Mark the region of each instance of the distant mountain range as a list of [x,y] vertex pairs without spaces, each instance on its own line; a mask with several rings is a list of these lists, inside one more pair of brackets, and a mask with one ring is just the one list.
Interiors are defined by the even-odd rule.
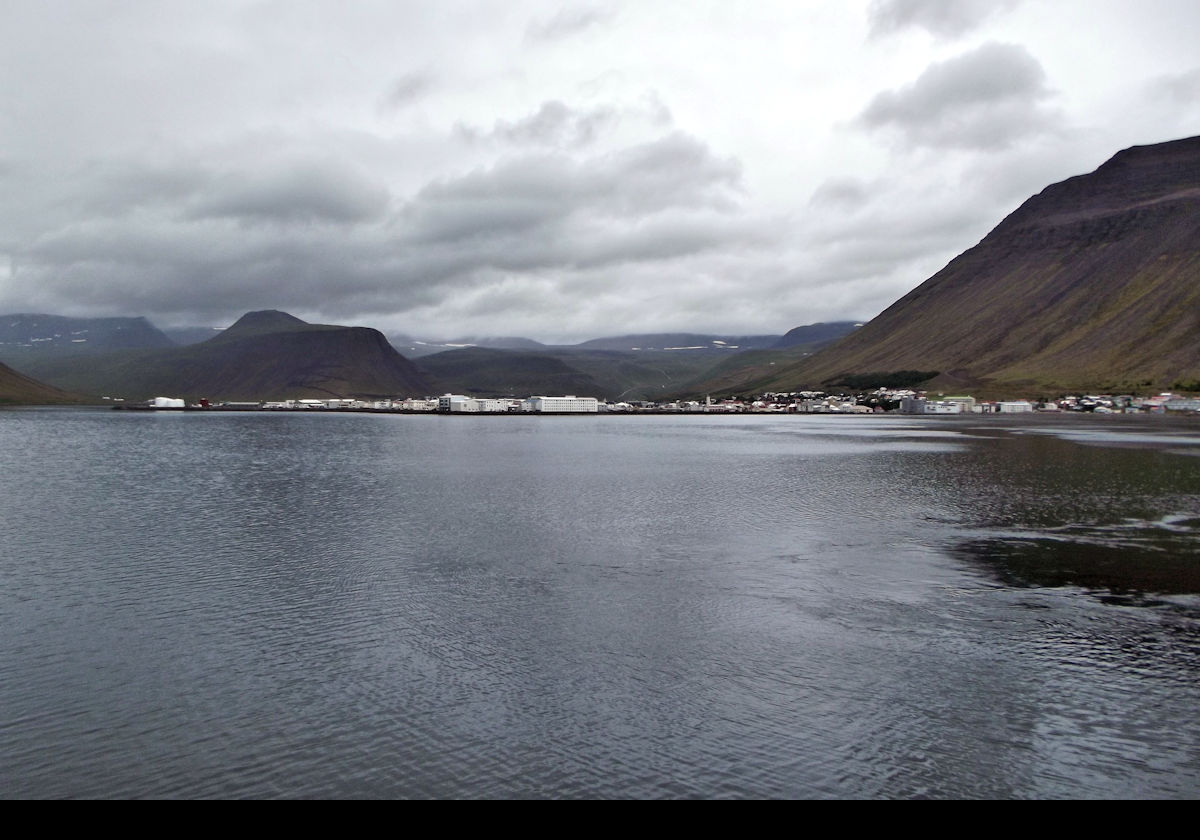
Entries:
[[765,349],[775,346],[786,337],[775,335],[742,336],[683,333],[656,333],[604,337],[569,345],[548,345],[531,339],[519,337],[474,337],[443,341],[423,340],[401,335],[388,338],[399,351],[410,358],[418,358],[442,352],[472,348],[556,352],[586,350],[606,350],[626,352],[662,351],[705,351],[732,352],[751,349]]
[[86,356],[47,358],[29,361],[24,369],[39,380],[76,392],[142,400],[156,395],[213,400],[354,397],[385,397],[431,393],[435,388],[375,330],[369,328],[314,325],[279,311],[250,312],[211,340],[184,347],[133,350]]
[[577,350],[605,350],[634,352],[657,351],[677,352],[688,351],[710,351],[729,353],[740,350],[763,349],[773,347],[783,338],[777,335],[739,336],[680,333],[663,333],[659,334],[638,334],[590,340],[570,347]]
[[532,393],[580,393],[612,400],[657,400],[746,357],[777,354],[788,363],[852,331],[858,326],[855,322],[802,326],[785,335],[742,336],[678,333],[629,335],[591,340],[575,345],[543,346],[535,352],[476,347],[448,351],[418,358],[417,366],[450,389],[478,395],[524,395]]
[[[516,336],[440,343],[395,337],[395,343],[420,359],[417,368],[374,329],[309,324],[280,311],[253,312],[207,340],[181,347],[143,318],[73,319],[47,315],[0,315],[0,359],[21,373],[0,367],[0,401],[68,400],[72,395],[42,390],[28,376],[69,392],[137,398],[161,395],[223,399],[265,399],[286,397],[427,395],[446,389],[481,395],[577,393],[611,399],[650,399],[683,394],[759,393],[924,379],[927,388],[1033,395],[1077,390],[1144,391],[1178,387],[1200,391],[1200,137],[1123,150],[1094,172],[1052,185],[1024,203],[981,241],[863,327],[852,322],[802,326],[783,336],[727,336],[667,333],[612,337],[568,346],[550,346]],[[177,334],[180,341],[211,335],[211,330]]]
[[[1074,390],[1143,391],[1195,384],[1200,378],[1200,137],[1123,150],[1094,172],[1047,187],[1006,218],[985,238],[865,326],[809,358],[747,370],[740,381],[745,391],[788,391],[852,380],[857,383],[902,371],[938,372],[927,387],[1015,394],[1060,393]],[[711,383],[697,383],[699,393]]]
[[202,342],[217,336],[222,332],[222,328],[214,327],[166,327],[161,330],[175,345],[185,346]]
[[143,317],[75,318],[44,314],[13,314],[0,316],[0,361],[18,366],[27,359],[110,352],[114,350],[172,347],[175,343]]
[[404,335],[389,336],[389,340],[396,349],[408,358],[413,359],[448,351],[480,347],[491,349],[532,350],[542,350],[548,346],[534,340],[520,337],[474,337],[449,340],[435,340],[419,339]]
[[[382,348],[376,330],[310,324],[281,311],[250,312],[229,329],[188,328],[159,331],[143,318],[76,319],[45,315],[0,316],[8,343],[0,347],[20,370],[55,385],[93,395],[138,399],[158,395],[236,399],[369,395],[420,396],[446,389],[479,395],[577,393],[612,399],[652,399],[697,377],[723,358],[736,356],[744,346],[772,347],[793,340],[794,335],[749,337],[667,333],[598,339],[577,345],[553,346],[518,337],[485,338],[441,343],[398,338],[401,347],[416,346],[417,367],[392,348]],[[826,342],[854,327],[849,323],[800,328],[800,332],[815,329]]]

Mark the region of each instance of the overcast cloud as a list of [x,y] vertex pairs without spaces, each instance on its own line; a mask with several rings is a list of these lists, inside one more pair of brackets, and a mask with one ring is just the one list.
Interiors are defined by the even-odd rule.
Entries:
[[860,116],[860,124],[870,129],[895,129],[908,144],[985,150],[1005,147],[1063,125],[1062,116],[1043,107],[1042,102],[1050,97],[1042,67],[1024,47],[989,42],[967,53],[930,66],[912,83],[897,90],[878,93]]
[[1021,0],[872,0],[869,8],[870,28],[872,35],[879,36],[890,34],[909,27],[921,28],[938,37],[947,38],[959,37],[979,27],[991,16],[1014,8]]
[[872,0],[793,3],[619,2],[570,4],[525,0],[502,4],[214,0],[208,2],[98,3],[87,0],[18,1],[0,6],[0,312],[147,316],[160,325],[226,325],[248,309],[281,308],[309,320],[361,324],[427,337],[500,334],[563,342],[637,331],[779,332],[813,321],[872,317],[978,240],[1022,201],[1048,184],[1093,169],[1121,148],[1200,133],[1200,119],[1190,107],[1200,86],[1193,39],[1200,10],[1192,0],[1061,0]]

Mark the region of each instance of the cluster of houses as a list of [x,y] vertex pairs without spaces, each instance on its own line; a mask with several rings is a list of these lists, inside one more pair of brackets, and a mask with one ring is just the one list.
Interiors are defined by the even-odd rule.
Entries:
[[[231,401],[212,404],[207,400],[201,400],[191,408],[226,410],[263,410],[272,411],[335,410],[395,412],[488,413],[550,413],[561,414],[598,413],[602,404],[595,398],[573,396],[533,396],[523,399],[473,397],[455,394],[446,394],[437,398],[416,398],[368,400],[349,398],[311,399],[294,399],[271,401]],[[185,408],[183,400],[157,397],[144,406],[150,408]]]
[[1200,412],[1200,398],[1178,395],[1171,392],[1166,392],[1150,397],[1138,397],[1130,395],[1076,395],[1066,396],[1043,406],[1043,410],[1082,411],[1105,414],[1110,413],[1145,413],[1162,414],[1170,412]]
[[446,394],[437,399],[436,411],[448,413],[551,413],[560,414],[599,413],[600,402],[595,398],[570,395],[562,396],[532,396],[521,400],[504,398],[476,398],[463,395]]
[[[613,402],[571,395],[492,398],[449,393],[436,397],[368,400],[340,398],[330,399],[299,399],[258,402],[227,402],[211,404],[205,399],[190,408],[226,410],[266,410],[270,411],[331,410],[461,414],[730,413],[868,414],[892,412],[910,415],[1024,414],[1035,412],[1151,413],[1200,412],[1200,398],[1164,393],[1147,398],[1128,395],[1074,395],[1036,403],[1028,400],[980,401],[970,396],[932,396],[920,391],[882,388],[865,394],[835,395],[812,391],[764,394],[752,399],[731,398],[718,400],[654,402],[647,401]],[[183,399],[158,397],[138,407],[156,409],[185,409]]]

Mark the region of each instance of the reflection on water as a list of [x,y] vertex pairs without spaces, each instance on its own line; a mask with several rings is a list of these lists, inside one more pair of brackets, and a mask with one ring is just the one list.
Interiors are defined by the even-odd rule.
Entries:
[[[1006,585],[1030,587],[1078,587],[1095,592],[1115,603],[1161,605],[1165,603],[1152,595],[1200,595],[1200,554],[1193,545],[1183,549],[1155,548],[1043,537],[1014,538],[966,541],[955,548],[958,554],[990,570]],[[1193,603],[1196,617],[1200,617],[1200,599]]]
[[[1069,425],[1015,427],[1004,446],[981,451],[979,463],[1002,493],[990,494],[986,481],[965,491],[963,516],[971,534],[955,547],[955,553],[992,571],[1006,585],[1044,587],[1072,586],[1090,590],[1114,603],[1153,603],[1152,594],[1200,594],[1200,467],[1177,451],[1200,448],[1194,425],[1175,423],[1156,429],[1152,422],[1112,422],[1105,419],[1092,427]],[[1089,445],[1074,447],[1061,445],[1062,440]],[[1099,450],[1097,443],[1116,444]]]
[[[1195,425],[1074,418],[1039,422],[1036,435],[1015,421],[797,417],[471,418],[347,415],[170,415],[55,410],[0,412],[0,638],[0,788],[7,796],[100,796],[783,797],[1114,796],[1193,797],[1200,794],[1200,609],[1200,460],[1172,451],[1194,447]],[[1067,439],[1100,428],[1109,436],[1169,436],[1155,446],[1095,446]]]

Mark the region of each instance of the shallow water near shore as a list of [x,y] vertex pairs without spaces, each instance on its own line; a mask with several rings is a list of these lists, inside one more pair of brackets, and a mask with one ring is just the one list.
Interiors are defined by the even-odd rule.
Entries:
[[0,756],[0,794],[27,797],[1196,797],[1200,781],[1200,424],[1171,418],[609,417],[516,417],[490,421],[414,415],[148,413],[39,408],[0,412]]

